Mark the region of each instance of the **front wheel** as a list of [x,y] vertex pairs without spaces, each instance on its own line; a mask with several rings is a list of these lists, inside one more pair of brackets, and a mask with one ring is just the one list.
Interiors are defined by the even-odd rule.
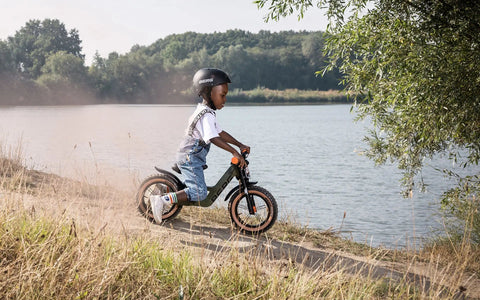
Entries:
[[[159,195],[163,195],[170,192],[177,192],[180,188],[176,183],[167,176],[159,174],[153,175],[145,179],[141,184],[139,188],[136,196],[136,200],[138,211],[150,221],[155,222],[151,208],[150,203],[150,196]],[[176,204],[169,207],[165,207],[162,216],[162,220],[166,220],[171,219],[178,215],[182,207]]]
[[248,207],[246,194],[242,191],[237,191],[230,199],[228,207],[230,215],[232,221],[239,230],[245,233],[258,234],[266,231],[272,227],[277,219],[278,211],[278,206],[276,201],[272,195],[264,188],[257,186],[248,186],[248,192],[254,202],[256,210],[252,215]]

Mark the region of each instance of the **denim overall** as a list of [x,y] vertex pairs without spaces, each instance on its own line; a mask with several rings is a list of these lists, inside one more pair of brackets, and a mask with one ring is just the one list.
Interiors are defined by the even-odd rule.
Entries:
[[206,163],[206,157],[210,148],[210,144],[206,144],[203,140],[194,138],[193,136],[193,131],[197,123],[205,113],[214,113],[205,109],[196,116],[190,125],[188,131],[180,145],[177,155],[177,164],[184,176],[186,188],[184,189],[190,201],[203,201],[207,196],[207,187],[204,176],[203,167]]

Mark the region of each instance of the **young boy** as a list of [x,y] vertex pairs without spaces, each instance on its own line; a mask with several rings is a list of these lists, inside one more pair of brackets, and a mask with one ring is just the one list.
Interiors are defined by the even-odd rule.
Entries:
[[[222,109],[226,102],[226,96],[228,92],[228,85],[231,81],[228,75],[222,70],[210,68],[205,68],[197,71],[193,78],[193,86],[197,95],[203,99],[202,103],[198,105],[194,113],[190,116],[188,125],[184,139],[180,145],[177,155],[177,164],[184,176],[186,188],[183,190],[161,196],[158,195],[150,197],[150,202],[155,221],[159,224],[162,222],[162,216],[164,207],[169,206],[175,203],[183,204],[189,201],[203,201],[207,196],[207,187],[204,176],[203,167],[206,163],[206,157],[209,151],[211,143],[233,154],[233,156],[238,158],[240,167],[244,167],[246,163],[243,157],[240,153],[244,151],[250,152],[250,147],[243,144],[238,141],[225,131],[221,129],[216,120],[216,110]],[[236,146],[241,150],[239,152],[230,145]]]

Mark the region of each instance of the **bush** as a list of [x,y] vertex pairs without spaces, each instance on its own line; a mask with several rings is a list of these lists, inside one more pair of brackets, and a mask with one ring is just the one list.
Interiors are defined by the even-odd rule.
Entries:
[[444,194],[442,200],[442,208],[446,214],[456,218],[448,223],[451,234],[458,236],[467,236],[471,243],[480,244],[480,200],[478,196],[480,193],[480,176],[478,175],[469,176],[462,178],[455,174],[449,171],[449,175],[458,177],[458,185]]

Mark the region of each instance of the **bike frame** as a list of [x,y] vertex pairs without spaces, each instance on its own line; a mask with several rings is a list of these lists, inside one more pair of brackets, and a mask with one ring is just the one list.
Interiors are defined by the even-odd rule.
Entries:
[[[238,166],[232,163],[230,166],[214,186],[207,186],[208,193],[206,198],[201,201],[190,201],[181,205],[186,206],[195,206],[208,207],[212,205],[216,201],[220,195],[225,189],[234,177],[241,178],[241,173]],[[179,178],[174,174],[170,172],[160,168],[156,168],[156,170],[175,180],[178,184],[179,183],[183,184]],[[235,190],[240,187],[235,187],[229,194],[229,195]]]
[[235,177],[240,177],[239,166],[232,164],[230,166],[214,186],[208,186],[207,189],[208,193],[206,198],[201,201],[190,201],[185,205],[194,206],[209,207],[214,203],[232,180]]
[[[240,184],[229,192],[225,199],[226,201],[234,191],[239,190],[243,188],[244,192],[247,196],[247,200],[249,212],[253,215],[256,211],[255,204],[252,197],[248,193],[247,187],[252,184],[254,184],[257,182],[249,182],[244,170],[241,170],[239,166],[233,160],[230,166],[214,186],[207,186],[208,193],[206,198],[201,201],[190,201],[181,205],[186,206],[195,206],[208,207],[212,205],[218,198],[235,176],[240,180]],[[172,173],[162,169],[155,168],[160,172],[165,174],[170,177],[173,177],[177,182],[181,182],[176,175],[172,174]]]

